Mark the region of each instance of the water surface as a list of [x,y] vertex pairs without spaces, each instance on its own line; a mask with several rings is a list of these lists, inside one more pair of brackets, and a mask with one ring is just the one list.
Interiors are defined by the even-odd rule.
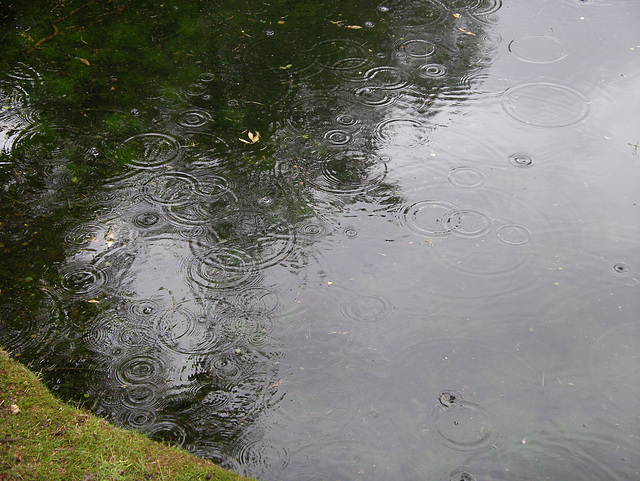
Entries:
[[23,362],[40,372],[53,390],[117,424],[175,444],[241,473],[265,480],[527,480],[532,479],[629,480],[638,478],[640,310],[640,175],[637,125],[640,118],[640,8],[635,1],[566,0],[526,3],[505,0],[297,2],[241,0],[224,7],[215,2],[66,4],[55,7],[12,5],[2,9],[0,93],[0,290],[0,342]]

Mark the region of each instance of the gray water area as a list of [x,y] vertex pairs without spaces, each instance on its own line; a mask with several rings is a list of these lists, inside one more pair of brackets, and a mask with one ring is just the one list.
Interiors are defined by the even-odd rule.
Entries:
[[[240,473],[266,481],[359,480],[525,481],[530,480],[632,480],[640,477],[640,4],[635,0],[490,0],[346,2],[243,2],[228,6],[178,2],[99,14],[56,12],[66,36],[55,36],[6,65],[1,77],[1,269],[0,343],[44,376],[51,388],[117,424],[175,444]],[[52,32],[33,12],[5,21],[2,42],[32,36],[24,50]],[[88,73],[77,99],[63,85],[76,71]],[[134,35],[147,35],[149,44],[136,45]],[[75,51],[64,43],[77,33]],[[47,58],[61,44],[68,50]]]

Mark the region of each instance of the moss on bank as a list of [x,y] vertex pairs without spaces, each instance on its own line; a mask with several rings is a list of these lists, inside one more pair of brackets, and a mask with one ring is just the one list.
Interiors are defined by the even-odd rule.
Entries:
[[14,360],[4,351],[0,349],[0,480],[77,480],[81,481],[132,480],[203,480],[236,481],[247,479],[226,471],[206,460],[199,459],[182,450],[149,440],[142,434],[120,429],[87,412],[64,403],[54,397],[32,372]]

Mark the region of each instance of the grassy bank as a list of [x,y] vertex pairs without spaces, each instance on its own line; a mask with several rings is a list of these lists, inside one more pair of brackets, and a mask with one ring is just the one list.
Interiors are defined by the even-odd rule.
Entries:
[[120,480],[124,481],[143,480],[159,481],[198,480],[237,481],[247,479],[226,471],[205,460],[198,459],[186,452],[148,439],[144,435],[117,428],[86,412],[64,403],[54,397],[33,373],[17,362],[11,359],[5,351],[0,350],[0,480],[93,481]]

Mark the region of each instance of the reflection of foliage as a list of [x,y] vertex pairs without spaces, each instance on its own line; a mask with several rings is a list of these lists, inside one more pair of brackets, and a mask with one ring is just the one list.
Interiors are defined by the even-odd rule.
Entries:
[[[143,401],[144,387],[163,400],[142,407],[177,413],[213,428],[212,417],[228,430],[253,421],[275,398],[277,354],[272,351],[268,321],[272,314],[253,307],[221,312],[218,307],[232,302],[239,289],[255,289],[265,278],[259,270],[284,268],[292,273],[304,265],[304,242],[296,245],[299,223],[333,206],[339,211],[359,202],[390,210],[401,201],[375,138],[376,128],[397,104],[428,119],[427,98],[456,83],[477,59],[476,42],[457,27],[472,28],[454,16],[422,33],[440,34],[451,48],[438,51],[427,61],[444,64],[449,76],[413,82],[419,60],[400,56],[402,43],[416,33],[395,31],[385,15],[370,20],[378,2],[327,3],[280,0],[273,2],[136,2],[31,1],[0,12],[7,27],[0,35],[3,50],[1,87],[9,93],[0,120],[11,127],[0,162],[0,260],[0,289],[11,305],[41,313],[44,292],[54,298],[58,315],[51,337],[29,355],[38,362],[60,363],[47,374],[65,396],[83,396],[109,416],[109,400]],[[168,377],[152,379],[137,392],[133,382],[120,382],[121,368],[140,355],[153,355]],[[81,334],[97,319],[110,327],[104,345],[86,347]],[[195,353],[205,321],[226,343]],[[155,339],[150,332],[163,322],[183,335],[172,346],[168,335]],[[139,428],[136,405],[117,422]],[[142,315],[127,305],[146,302]],[[60,359],[47,358],[46,352],[59,353]],[[105,384],[91,388],[100,375]]]

